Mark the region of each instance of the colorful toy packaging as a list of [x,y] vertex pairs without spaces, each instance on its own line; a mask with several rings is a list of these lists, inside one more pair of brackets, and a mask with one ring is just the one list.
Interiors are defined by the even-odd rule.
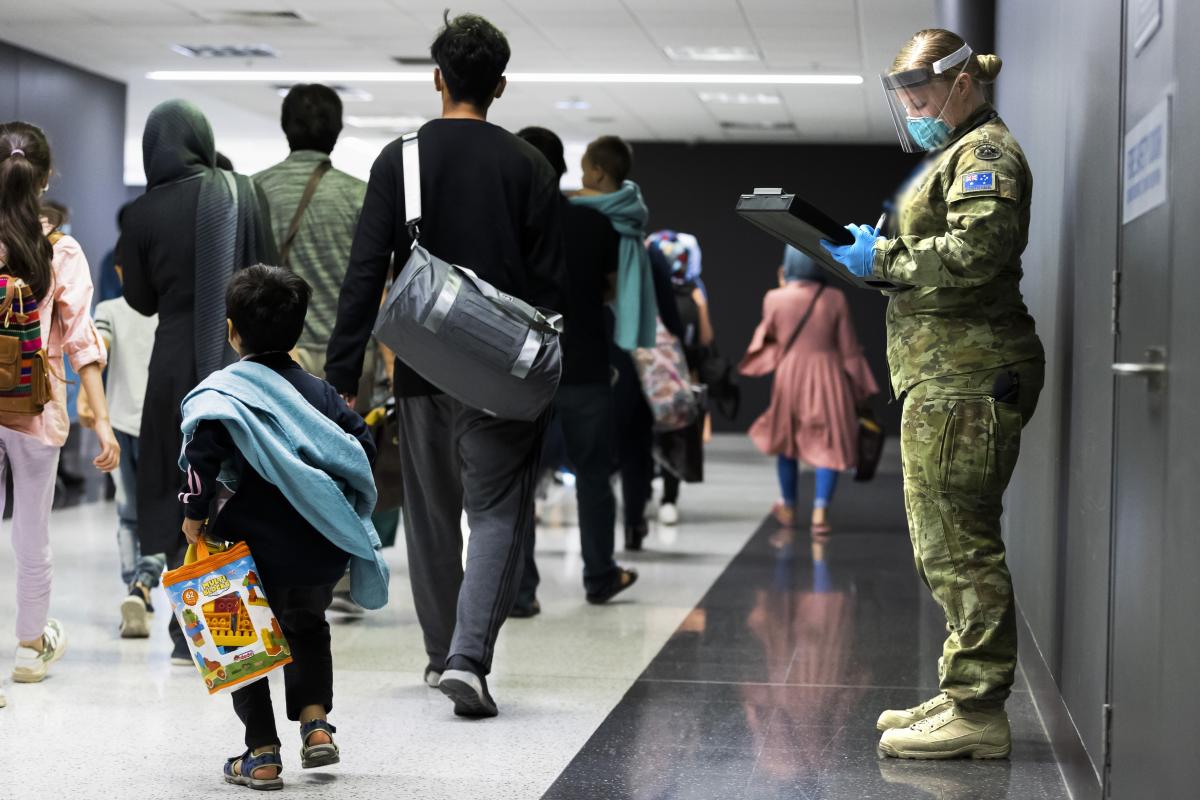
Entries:
[[164,574],[162,580],[174,612],[187,637],[192,656],[210,694],[215,694],[264,678],[270,671],[291,662],[291,652],[264,594],[254,561],[247,546],[241,542],[223,551],[211,554],[202,536],[189,554],[182,567]]

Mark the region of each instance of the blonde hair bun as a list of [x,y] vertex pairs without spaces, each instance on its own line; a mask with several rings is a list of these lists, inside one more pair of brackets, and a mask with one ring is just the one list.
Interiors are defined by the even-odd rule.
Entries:
[[975,59],[979,78],[984,82],[991,82],[995,80],[1002,68],[1002,62],[1001,58],[995,55],[987,54],[975,54]]

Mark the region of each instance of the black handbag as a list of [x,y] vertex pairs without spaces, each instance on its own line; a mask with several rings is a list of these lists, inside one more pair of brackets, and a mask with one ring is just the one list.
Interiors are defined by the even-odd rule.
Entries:
[[855,481],[860,482],[870,481],[874,477],[883,452],[886,435],[884,427],[876,420],[870,411],[859,412],[858,422],[859,430]]
[[735,378],[734,366],[718,352],[715,341],[706,348],[698,369],[699,382],[707,387],[708,396],[721,414],[731,420],[736,419],[740,408],[741,392]]
[[669,472],[684,483],[699,483],[704,481],[704,456],[703,439],[706,414],[702,413],[690,425],[678,430],[655,434],[654,451],[655,459],[665,471]]
[[389,398],[383,418],[371,427],[371,433],[375,443],[377,454],[373,469],[373,473],[378,495],[375,514],[402,508],[404,503],[404,493],[400,463],[400,427],[396,412],[394,399]]

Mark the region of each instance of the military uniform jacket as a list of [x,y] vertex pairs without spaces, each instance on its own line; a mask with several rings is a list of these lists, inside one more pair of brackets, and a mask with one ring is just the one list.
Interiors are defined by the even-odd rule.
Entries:
[[894,395],[900,397],[914,385],[931,378],[981,371],[1045,356],[1020,291],[1021,255],[1027,244],[1033,179],[1020,145],[990,106],[984,106],[940,152],[933,153],[919,172],[900,193],[895,237],[877,240],[874,253],[874,275],[914,288],[892,293],[887,314],[888,354]]

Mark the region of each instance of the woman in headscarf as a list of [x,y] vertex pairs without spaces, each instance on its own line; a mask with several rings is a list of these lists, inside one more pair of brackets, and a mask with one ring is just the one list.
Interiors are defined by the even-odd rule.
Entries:
[[763,318],[740,366],[741,373],[749,376],[775,373],[769,409],[753,423],[749,433],[756,446],[765,454],[776,456],[782,498],[774,508],[775,517],[786,526],[793,523],[796,512],[798,468],[800,461],[815,468],[815,494],[811,522],[814,535],[829,534],[828,510],[840,472],[856,465],[858,436],[856,407],[879,391],[855,334],[846,298],[839,289],[825,285],[825,272],[808,256],[788,246],[779,280],[780,288],[769,291],[764,299]]
[[[235,271],[262,261],[275,261],[265,204],[249,178],[217,168],[213,130],[202,112],[187,101],[173,100],[157,105],[148,118],[143,138],[143,156],[148,191],[129,205],[124,214],[117,254],[124,269],[124,295],[130,306],[144,315],[159,314],[136,455],[138,528],[142,554],[164,553],[170,568],[181,564],[185,547],[181,531],[182,513],[178,498],[180,475],[178,461],[182,442],[180,408],[183,397],[209,374],[232,362],[235,356],[226,341],[225,289]],[[192,663],[182,636],[173,623],[172,630],[176,655]]]

